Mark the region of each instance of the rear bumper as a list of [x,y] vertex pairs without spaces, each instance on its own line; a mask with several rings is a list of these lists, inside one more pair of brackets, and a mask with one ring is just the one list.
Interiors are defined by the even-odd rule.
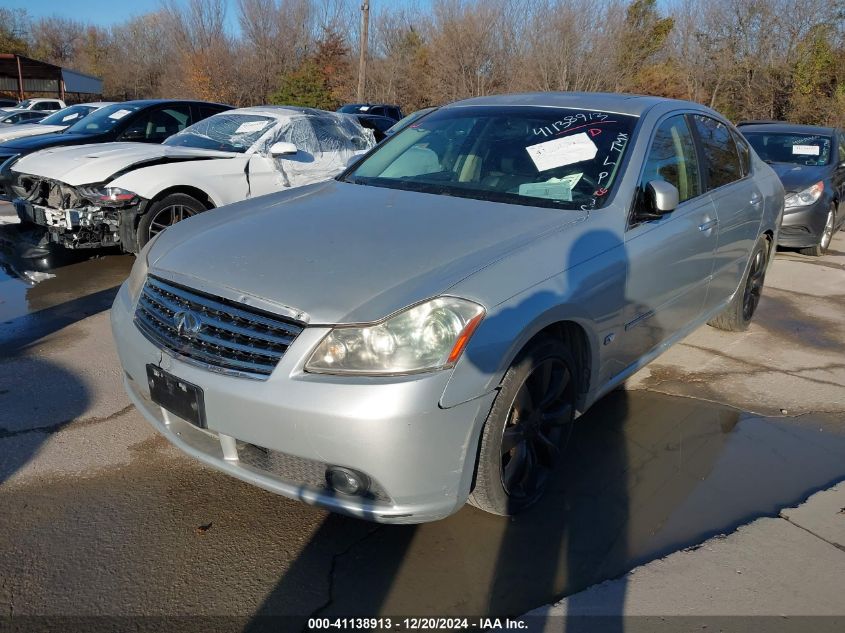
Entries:
[[[445,410],[438,403],[450,376],[449,371],[387,379],[346,378],[305,374],[300,370],[305,358],[326,332],[326,328],[307,327],[286,352],[273,374],[265,382],[219,374],[185,363],[162,352],[142,335],[133,322],[133,307],[125,284],[117,295],[111,314],[113,331],[125,376],[125,389],[141,413],[164,436],[183,451],[218,470],[281,495],[368,520],[387,523],[416,523],[443,518],[462,507],[470,490],[480,429],[492,404],[493,393]],[[202,388],[208,430],[199,429],[151,402],[146,381],[146,364],[160,365],[164,370]],[[374,483],[372,496],[350,496],[334,492],[325,485],[324,475],[326,466],[339,466],[365,473]]]

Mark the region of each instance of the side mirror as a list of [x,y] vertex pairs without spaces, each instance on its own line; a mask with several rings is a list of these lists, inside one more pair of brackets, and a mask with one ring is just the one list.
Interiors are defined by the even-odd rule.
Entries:
[[679,193],[677,188],[670,183],[660,180],[652,180],[647,183],[645,190],[641,192],[640,199],[635,216],[638,221],[646,221],[659,219],[665,215],[675,210],[679,203]]
[[679,203],[679,191],[675,186],[667,182],[658,180],[654,180],[649,182],[646,188],[647,196],[653,206],[653,210],[662,215],[674,211],[677,207]]
[[269,149],[270,154],[275,157],[279,156],[292,155],[296,154],[298,151],[297,147],[292,143],[288,142],[276,142]]

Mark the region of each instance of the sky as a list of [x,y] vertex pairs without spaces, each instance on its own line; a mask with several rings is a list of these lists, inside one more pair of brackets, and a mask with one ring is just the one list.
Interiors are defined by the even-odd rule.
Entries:
[[[132,17],[154,11],[162,5],[161,0],[0,0],[3,7],[14,9],[25,9],[30,17],[35,18],[56,15],[73,18],[80,21],[102,26],[106,26],[123,22]],[[237,8],[237,0],[227,0],[227,23],[231,32],[238,31]],[[396,6],[397,0],[370,0],[371,10],[375,10],[381,6]],[[427,4],[429,0],[417,0],[417,4]],[[398,0],[399,4],[412,0]]]
[[[30,17],[43,17],[55,15],[70,17],[83,22],[104,26],[123,22],[132,17],[157,10],[161,5],[161,0],[66,0],[62,2],[55,0],[2,0],[3,6],[13,9],[25,9]],[[235,29],[237,25],[237,0],[227,0],[228,7],[227,16],[230,28]]]

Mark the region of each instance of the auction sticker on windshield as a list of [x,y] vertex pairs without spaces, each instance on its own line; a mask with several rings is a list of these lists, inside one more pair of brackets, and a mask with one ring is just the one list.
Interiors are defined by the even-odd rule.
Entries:
[[597,146],[590,138],[585,132],[525,147],[539,172],[595,158],[598,150]]
[[267,120],[263,120],[259,121],[252,121],[243,123],[236,129],[235,133],[249,133],[258,131],[264,128],[267,124]]
[[793,145],[792,148],[792,153],[799,155],[813,155],[817,156],[820,155],[820,147],[815,145]]

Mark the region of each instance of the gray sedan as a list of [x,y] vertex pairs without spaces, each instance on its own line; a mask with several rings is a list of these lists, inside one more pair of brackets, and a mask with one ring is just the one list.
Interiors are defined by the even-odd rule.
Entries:
[[513,514],[535,503],[565,450],[574,419],[591,404],[704,322],[728,330],[745,330],[756,310],[783,211],[784,193],[778,178],[719,113],[692,103],[648,97],[565,93],[516,95],[473,99],[444,107],[389,138],[335,180],[207,211],[163,231],[143,249],[110,314],[130,398],[153,426],[183,451],[226,473],[285,496],[379,522],[412,523],[444,518],[468,502],[493,513]]

